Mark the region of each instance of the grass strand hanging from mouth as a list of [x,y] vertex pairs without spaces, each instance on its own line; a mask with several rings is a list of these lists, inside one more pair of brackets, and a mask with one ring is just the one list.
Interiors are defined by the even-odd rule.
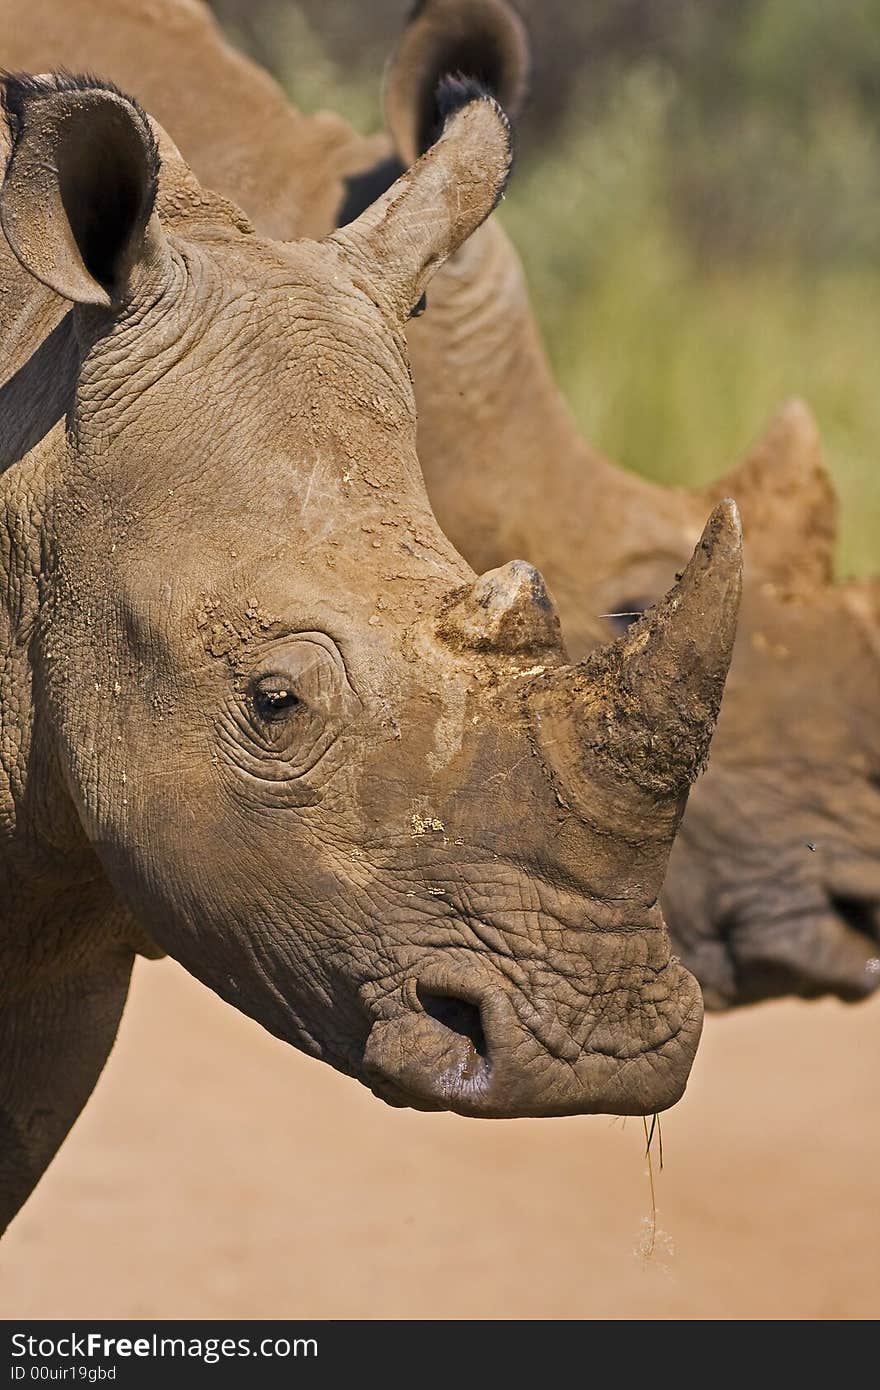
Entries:
[[646,1136],[646,1157],[650,1158],[650,1151],[655,1132],[656,1131],[658,1139],[659,1159],[659,1167],[661,1172],[664,1166],[663,1151],[662,1128],[660,1123],[659,1114],[655,1112],[652,1116],[650,1131],[648,1133],[646,1117],[643,1117],[643,1125]]
[[652,1117],[651,1125],[649,1131],[647,1118],[643,1115],[642,1120],[646,1144],[645,1155],[647,1160],[651,1206],[649,1236],[645,1253],[646,1258],[651,1258],[655,1252],[657,1233],[657,1213],[652,1148],[652,1144],[656,1130],[658,1139],[659,1159],[660,1172],[663,1168],[662,1130],[660,1124],[659,1115],[655,1112]]

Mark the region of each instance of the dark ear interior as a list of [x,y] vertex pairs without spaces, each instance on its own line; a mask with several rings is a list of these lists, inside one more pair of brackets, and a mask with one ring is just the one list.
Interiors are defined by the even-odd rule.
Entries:
[[481,87],[494,95],[506,111],[510,95],[508,91],[510,75],[505,60],[506,55],[494,41],[494,34],[486,31],[459,35],[438,35],[436,43],[420,76],[415,96],[417,154],[421,154],[433,144],[442,130],[443,116],[438,106],[437,91],[442,78],[447,75],[459,75],[476,81]]
[[454,75],[476,82],[497,99],[511,120],[516,118],[523,103],[528,81],[529,59],[528,39],[522,21],[506,0],[427,0],[414,11],[386,73],[385,100],[387,122],[402,157],[410,163],[434,143],[443,127],[443,113],[437,102],[438,87],[444,77]]
[[11,247],[23,266],[49,287],[74,302],[108,305],[125,300],[137,262],[149,258],[144,234],[152,212],[158,187],[159,155],[149,121],[137,103],[98,79],[61,73],[43,77],[7,76],[2,85],[3,104],[12,137],[12,152],[0,196],[0,220]]
[[60,137],[57,165],[60,197],[86,271],[115,299],[121,280],[127,270],[132,240],[143,230],[152,174],[149,157],[141,133],[119,108],[102,109],[99,120],[67,124]]

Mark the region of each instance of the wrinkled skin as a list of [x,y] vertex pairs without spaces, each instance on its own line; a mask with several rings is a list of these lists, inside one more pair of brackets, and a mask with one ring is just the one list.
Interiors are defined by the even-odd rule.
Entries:
[[494,104],[453,86],[447,135],[354,225],[322,242],[276,243],[256,235],[239,210],[200,187],[169,139],[125,98],[90,79],[7,83],[9,164],[0,196],[0,361],[0,449],[4,599],[0,615],[2,1010],[0,1014],[0,1217],[7,1221],[33,1186],[90,1092],[115,1036],[134,954],[168,951],[220,995],[290,1043],[363,1081],[392,1103],[485,1116],[652,1112],[681,1096],[700,1032],[698,985],[672,956],[656,899],[690,784],[705,760],[732,649],[739,597],[740,529],[732,503],[718,506],[683,578],[660,608],[580,667],[568,666],[553,605],[536,570],[519,562],[477,579],[436,526],[415,453],[416,418],[402,327],[433,271],[492,209],[509,167],[507,124]]
[[[821,466],[816,428],[805,407],[793,401],[778,414],[749,461],[719,488],[738,499],[744,518],[746,574],[738,640],[710,766],[695,792],[674,850],[661,900],[677,949],[700,980],[709,1007],[726,1007],[787,993],[861,999],[880,984],[880,630],[858,586],[830,583],[831,498]],[[475,566],[492,565],[501,554],[522,553],[542,569],[555,596],[570,652],[579,657],[632,619],[602,615],[632,613],[653,602],[686,560],[707,495],[659,487],[613,467],[580,440],[544,359],[514,251],[496,224],[481,231],[431,287],[429,314],[411,324],[409,335],[419,409],[419,453],[438,520]]]
[[[877,986],[880,808],[877,722],[864,712],[878,707],[877,619],[852,586],[830,586],[834,498],[821,466],[814,424],[797,404],[783,412],[750,464],[709,495],[732,492],[744,511],[748,576],[741,634],[712,768],[700,784],[672,858],[663,900],[678,950],[699,976],[708,1002],[717,1008],[786,992],[860,998]],[[446,533],[478,571],[524,554],[545,573],[559,607],[570,652],[581,657],[626,620],[602,617],[654,602],[686,563],[705,517],[707,495],[656,486],[609,464],[582,441],[548,369],[515,250],[493,220],[450,260],[430,286],[429,311],[407,329],[419,411],[419,451],[433,506]],[[12,50],[21,65],[95,66],[135,88],[167,124],[201,178],[243,205],[263,231],[275,235],[322,230],[329,206],[352,213],[393,175],[394,161],[376,162],[376,141],[358,143],[342,124],[296,112],[275,84],[222,40],[203,5],[165,0],[159,23],[130,0],[89,0],[87,20],[78,22],[83,1],[37,0],[30,29],[11,33]],[[476,66],[514,111],[526,87],[527,43],[504,0],[430,0],[407,31],[385,85],[389,121],[404,161],[412,160],[434,118],[425,105],[441,72]],[[326,186],[316,183],[311,151],[320,139]],[[344,198],[341,175],[359,170]],[[766,638],[786,627],[786,642]]]

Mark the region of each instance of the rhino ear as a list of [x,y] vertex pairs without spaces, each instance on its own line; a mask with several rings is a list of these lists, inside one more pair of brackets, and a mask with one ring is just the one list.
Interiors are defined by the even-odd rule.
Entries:
[[13,148],[0,194],[0,225],[12,250],[25,269],[64,298],[78,304],[112,307],[128,299],[141,272],[167,264],[167,248],[158,220],[152,216],[158,184],[159,156],[148,118],[135,101],[97,79],[60,73],[37,77],[7,75],[3,80],[2,100]]
[[741,510],[748,558],[758,572],[782,585],[826,584],[832,581],[836,524],[836,497],[822,458],[820,431],[811,410],[802,400],[792,398],[779,409],[742,464],[707,491],[710,501],[725,495],[735,498]]
[[442,83],[437,98],[444,121],[442,134],[426,153],[354,221],[325,239],[345,257],[356,279],[364,281],[377,300],[386,307],[392,319],[402,325],[420,299],[430,278],[492,212],[504,191],[511,163],[510,127],[506,115],[493,97],[474,83],[450,78]]
[[457,76],[476,81],[497,99],[513,121],[518,115],[526,94],[530,63],[529,43],[524,24],[506,0],[422,0],[413,7],[410,20],[386,68],[384,95],[386,122],[401,158],[409,165],[435,141],[443,123],[437,99],[438,87],[445,76]]

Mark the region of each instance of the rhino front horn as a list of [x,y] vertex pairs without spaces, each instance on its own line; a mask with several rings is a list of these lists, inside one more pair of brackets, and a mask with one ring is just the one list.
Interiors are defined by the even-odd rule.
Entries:
[[563,650],[560,625],[554,604],[541,574],[530,564],[517,560],[485,573],[464,593],[458,595],[438,623],[438,635],[452,648],[559,660]]
[[735,638],[742,576],[742,536],[737,504],[727,498],[714,509],[689,564],[670,593],[614,643],[600,648],[577,667],[566,667],[539,678],[524,692],[540,722],[542,741],[562,799],[627,839],[649,838],[670,844],[685,806],[688,788],[704,766],[718,714]]

